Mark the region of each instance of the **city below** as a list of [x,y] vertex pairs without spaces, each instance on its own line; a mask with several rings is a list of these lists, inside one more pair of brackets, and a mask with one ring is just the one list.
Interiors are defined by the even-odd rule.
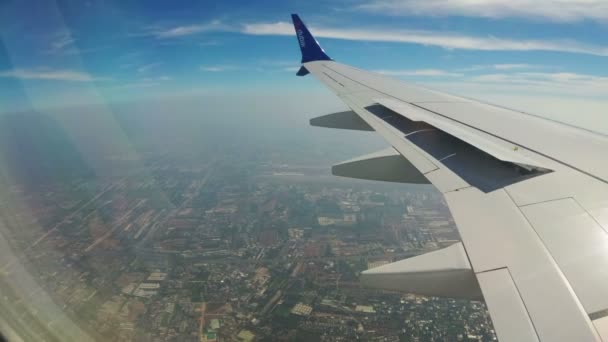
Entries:
[[453,220],[440,194],[429,187],[358,181],[330,176],[326,164],[333,155],[320,156],[306,145],[290,149],[274,146],[236,148],[219,144],[200,149],[196,157],[185,158],[169,152],[139,150],[136,162],[128,157],[107,158],[118,172],[102,178],[85,175],[42,183],[6,182],[0,205],[4,219],[0,284],[3,302],[0,316],[30,340],[195,341],[490,341],[496,339],[488,312],[483,302],[430,297],[362,288],[358,278],[361,271],[451,245],[459,239]]

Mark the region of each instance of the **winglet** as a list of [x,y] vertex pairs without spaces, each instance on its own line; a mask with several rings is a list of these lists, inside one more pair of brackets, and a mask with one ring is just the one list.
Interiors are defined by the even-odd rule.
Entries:
[[309,71],[303,66],[301,66],[301,67],[296,74],[298,76],[305,76],[309,74]]
[[292,14],[292,20],[294,25],[295,31],[302,54],[302,58],[301,63],[323,60],[332,60],[324,51],[316,40],[304,24],[297,14]]

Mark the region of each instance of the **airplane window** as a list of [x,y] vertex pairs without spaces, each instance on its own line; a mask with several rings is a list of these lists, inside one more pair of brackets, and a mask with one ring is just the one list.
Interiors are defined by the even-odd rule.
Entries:
[[[364,0],[351,2],[239,1],[6,1],[0,1],[0,303],[0,341],[438,341],[555,340],[558,333],[576,340],[605,336],[608,305],[603,272],[580,272],[588,266],[603,268],[608,175],[604,160],[608,120],[600,116],[607,107],[606,43],[598,37],[608,10],[602,1],[589,0],[589,9],[575,1],[522,2],[521,7],[504,0],[475,4],[464,1]],[[583,256],[568,240],[590,252]],[[571,233],[574,226],[585,228],[583,235]]]

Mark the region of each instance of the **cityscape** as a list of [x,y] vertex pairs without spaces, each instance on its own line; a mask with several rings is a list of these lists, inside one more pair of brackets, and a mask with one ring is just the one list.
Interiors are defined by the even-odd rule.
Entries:
[[[459,239],[456,227],[440,194],[428,186],[359,181],[331,176],[326,164],[344,152],[321,155],[305,143],[292,146],[256,143],[237,147],[217,144],[175,153],[176,147],[139,149],[137,167],[127,167],[108,178],[91,177],[85,169],[80,176],[46,182],[5,184],[1,205],[3,222],[3,254],[1,272],[3,319],[17,319],[25,330],[21,332],[33,340],[193,341],[496,341],[491,320],[483,302],[419,296],[410,294],[362,288],[358,279],[361,271],[451,245]],[[110,161],[125,166],[131,160],[114,156]]]

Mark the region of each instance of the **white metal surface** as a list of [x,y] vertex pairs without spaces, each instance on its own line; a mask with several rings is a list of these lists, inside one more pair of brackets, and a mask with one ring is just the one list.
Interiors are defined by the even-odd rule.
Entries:
[[607,316],[600,318],[593,321],[593,323],[603,341],[608,341],[608,316]]
[[522,207],[523,212],[569,281],[588,314],[608,309],[608,234],[571,198],[550,201]]
[[501,190],[486,194],[474,188],[447,193],[445,196],[457,225],[475,273],[483,272],[501,268],[508,268],[512,278],[518,289],[540,338],[546,341],[585,341],[594,340],[595,334],[587,315],[573,290],[536,233],[519,209],[505,192]]
[[608,150],[608,137],[600,134],[583,130],[535,116],[491,105],[406,84],[400,81],[337,63],[324,61],[307,63],[307,69],[310,64],[321,64],[323,72],[342,84],[342,87],[327,77],[324,82],[331,87],[337,85],[340,93],[354,93],[372,89],[377,93],[376,98],[388,97],[414,104],[442,115],[447,118],[466,124],[471,127],[490,134],[569,166],[573,166],[590,175],[608,182],[608,160],[604,158],[595,158]]
[[[330,61],[306,63],[307,69],[335,92],[354,111],[444,193],[461,235],[464,246],[483,289],[500,339],[520,341],[518,335],[506,328],[512,321],[514,329],[528,329],[523,318],[529,317],[537,336],[544,341],[583,341],[600,340],[596,327],[586,313],[590,310],[604,310],[604,299],[591,303],[593,298],[605,297],[603,289],[596,289],[604,273],[579,275],[565,264],[570,262],[575,264],[583,251],[575,249],[593,244],[601,232],[598,226],[608,229],[608,158],[603,157],[608,148],[606,137],[529,115],[417,87]],[[388,99],[407,102],[431,111],[442,119],[440,124],[449,123],[450,133],[500,159],[541,166],[555,171],[486,193],[472,187],[421,148],[406,139],[402,133],[368,110],[375,103],[375,99]],[[557,238],[545,241],[542,235],[552,236],[565,228],[556,223],[548,225],[537,232],[524,215],[520,206],[560,199],[573,198],[589,216],[576,218],[572,224],[584,226],[576,232],[585,236],[571,237],[571,247],[565,247],[568,241]],[[526,314],[503,296],[500,291],[517,291]],[[581,272],[597,272],[598,262],[577,264]],[[551,213],[544,210],[531,220],[540,227]],[[590,284],[574,286],[576,279],[586,279]],[[597,221],[595,227],[589,233],[589,220]],[[523,162],[524,158],[535,163]],[[461,130],[452,130],[457,125]],[[491,293],[493,288],[500,293]]]
[[457,243],[443,249],[392,263],[362,272],[361,277],[361,283],[365,286],[374,288],[389,289],[424,295],[458,298],[472,298],[477,299],[481,298],[481,293],[474,274],[468,260],[462,243]]
[[517,204],[521,206],[553,200],[567,198],[574,198],[596,222],[608,233],[608,184],[599,181],[574,170],[562,167],[557,169],[558,171],[520,183],[508,186],[507,190]]
[[440,168],[427,173],[426,172],[425,176],[441,193],[445,193],[450,192],[455,190],[469,187],[469,184],[464,181],[450,170],[446,168]]
[[600,158],[608,149],[608,137],[537,117],[486,104],[474,102],[466,103],[424,103],[419,105],[425,108],[440,113],[444,116],[509,141],[525,149],[547,157],[592,176],[608,182],[608,158]]
[[[540,160],[535,160],[528,156],[521,147],[513,143],[509,143],[494,136],[472,128],[429,111],[404,102],[393,99],[380,98],[375,100],[380,104],[415,121],[423,121],[478,148],[483,151],[501,160],[522,164],[540,167],[542,166]],[[430,106],[426,103],[422,103],[421,106]]]
[[496,270],[483,273],[477,275],[478,281],[482,290],[485,300],[492,317],[495,330],[501,341],[518,341],[522,342],[531,341],[539,341],[533,325],[515,285],[506,268]]

